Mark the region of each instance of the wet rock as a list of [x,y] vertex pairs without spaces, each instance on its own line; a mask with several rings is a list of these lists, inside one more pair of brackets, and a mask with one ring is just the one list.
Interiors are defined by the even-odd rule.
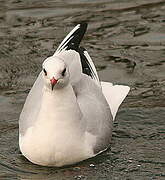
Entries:
[[88,165],[91,167],[95,167],[95,165],[93,164]]
[[80,171],[82,169],[79,167],[74,167],[73,170],[76,171]]
[[74,179],[79,180],[84,179],[82,180],[86,179],[86,177],[82,175],[77,175],[79,176],[75,176]]

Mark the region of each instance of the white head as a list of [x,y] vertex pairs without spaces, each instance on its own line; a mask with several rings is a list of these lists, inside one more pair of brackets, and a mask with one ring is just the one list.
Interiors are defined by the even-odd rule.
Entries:
[[44,61],[42,66],[43,70],[43,78],[45,83],[45,87],[53,91],[53,89],[57,89],[65,87],[69,82],[69,73],[68,68],[64,61],[61,59],[55,56],[51,56],[53,57],[49,57]]

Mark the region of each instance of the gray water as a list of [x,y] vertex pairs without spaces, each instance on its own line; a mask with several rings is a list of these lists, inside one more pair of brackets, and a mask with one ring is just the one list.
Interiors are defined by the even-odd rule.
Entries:
[[[84,0],[71,1],[63,0],[50,0],[46,1],[32,0],[0,0],[0,179],[4,180],[17,179],[50,179],[54,180],[79,179],[91,180],[96,179],[111,180],[147,180],[154,179],[156,180],[165,179],[165,72],[165,0],[105,0],[101,1],[97,0],[90,1]],[[18,146],[18,119],[25,99],[33,83],[41,69],[41,64],[46,57],[52,55],[59,43],[70,30],[78,23],[84,21],[89,23],[88,30],[83,40],[82,44],[89,52],[99,72],[100,79],[119,84],[126,84],[131,86],[131,91],[120,108],[115,121],[111,146],[107,151],[94,158],[85,161],[72,166],[60,168],[51,168],[38,166],[29,162],[20,154]]]

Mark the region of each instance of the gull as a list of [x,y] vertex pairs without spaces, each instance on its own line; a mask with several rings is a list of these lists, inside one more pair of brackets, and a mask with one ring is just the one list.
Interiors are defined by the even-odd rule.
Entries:
[[22,153],[32,163],[44,166],[54,166],[59,167],[76,163],[95,156],[104,151],[109,147],[111,141],[113,122],[120,105],[127,95],[130,89],[128,86],[118,85],[114,85],[109,82],[100,82],[94,63],[85,48],[80,47],[80,43],[86,31],[87,27],[87,23],[80,23],[66,36],[57,49],[53,56],[47,58],[42,65],[42,70],[36,80],[27,97],[19,119],[19,146]]

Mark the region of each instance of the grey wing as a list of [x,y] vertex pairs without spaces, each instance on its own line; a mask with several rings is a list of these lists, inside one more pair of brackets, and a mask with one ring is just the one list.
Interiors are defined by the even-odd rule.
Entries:
[[[92,60],[87,51],[83,47],[78,47],[86,30],[87,24],[81,24],[76,26],[63,41],[57,50],[55,54],[60,52],[65,51],[69,53],[69,51],[73,53],[79,53],[79,58],[69,58],[64,56],[64,59],[67,59],[69,66],[71,63],[73,67],[72,72],[74,71],[72,79],[76,76],[78,80],[74,81],[72,84],[75,94],[77,98],[77,101],[82,112],[84,120],[87,124],[86,133],[90,134],[96,138],[96,142],[94,145],[94,153],[96,154],[106,149],[109,145],[111,139],[112,127],[112,117],[109,106],[102,92],[101,86],[95,66]],[[81,72],[79,75],[80,69],[78,68],[73,68],[81,66]],[[75,66],[72,64],[76,64]]]
[[82,70],[83,74],[81,80],[75,86],[75,90],[77,94],[77,101],[83,114],[84,119],[87,123],[87,133],[92,135],[92,136],[96,138],[96,141],[93,148],[94,150],[94,154],[97,154],[107,149],[109,146],[111,140],[112,130],[113,118],[111,113],[110,108],[103,93],[95,66],[87,51],[83,48],[80,47],[79,49],[80,59],[81,57]]
[[26,131],[29,127],[33,126],[34,123],[36,119],[38,112],[39,111],[42,99],[42,95],[43,83],[42,74],[40,73],[34,84],[27,97],[25,102],[24,106],[20,115],[19,124],[19,131],[22,136],[24,135]]
[[77,97],[77,101],[83,115],[84,121],[86,121],[87,126],[86,131],[89,134],[96,138],[96,142],[93,146],[94,152],[96,154],[104,150],[109,146],[111,138],[113,120],[109,106],[102,92],[102,89],[96,84],[94,80],[92,80],[89,76],[85,75],[84,74],[81,80],[78,84],[76,84]]

